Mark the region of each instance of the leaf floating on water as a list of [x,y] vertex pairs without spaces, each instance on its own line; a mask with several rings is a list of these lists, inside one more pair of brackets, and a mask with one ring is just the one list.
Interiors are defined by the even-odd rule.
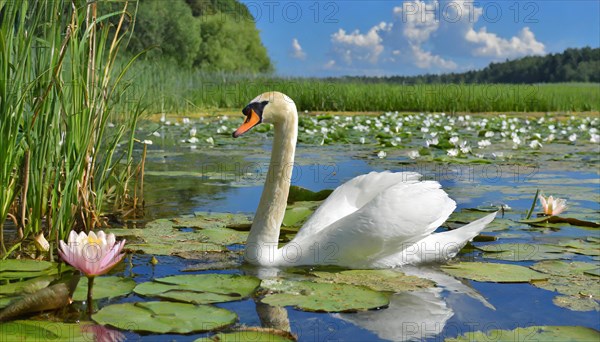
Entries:
[[314,281],[322,282],[350,284],[354,285],[365,286],[377,291],[401,292],[412,291],[417,291],[426,288],[435,287],[435,283],[430,280],[421,278],[414,276],[410,276],[396,270],[349,270],[338,272],[311,272],[318,278]]
[[297,341],[296,337],[289,332],[280,330],[265,328],[253,327],[239,330],[233,332],[221,333],[208,337],[196,339],[194,342],[230,342],[253,341],[284,342],[290,342]]
[[501,260],[514,261],[540,260],[553,259],[568,259],[574,255],[565,252],[565,248],[559,246],[543,244],[521,243],[505,243],[503,244],[498,244],[478,246],[476,248],[485,252],[483,255],[484,258]]
[[87,328],[90,324],[89,322],[71,323],[65,323],[52,321],[30,320],[17,320],[14,321],[2,323],[0,330],[0,341],[38,341],[42,339],[46,341],[71,341],[75,342],[94,341],[95,337],[94,332]]
[[370,289],[366,287],[347,284],[318,283],[305,281],[272,280],[268,281],[264,280],[262,286],[275,293],[266,295],[261,301],[266,304],[277,306],[293,306],[300,310],[320,312],[350,312],[361,311],[386,307],[389,303],[389,299],[385,294]]
[[600,311],[600,305],[597,301],[592,298],[586,297],[579,297],[564,295],[562,296],[557,296],[553,298],[553,303],[558,306],[574,311]]
[[333,191],[332,189],[327,189],[316,192],[297,186],[291,185],[290,189],[287,202],[290,203],[294,203],[300,201],[321,201],[326,199]]
[[134,292],[143,296],[156,297],[197,304],[204,304],[233,301],[242,299],[253,294],[260,284],[260,280],[256,277],[239,275],[225,274],[195,274],[193,275],[182,275],[159,278],[151,282],[139,284],[135,287]]
[[[28,259],[8,259],[6,260],[0,260],[0,281],[34,278],[44,276],[51,276],[59,273],[59,264],[46,261],[40,261]],[[64,264],[62,270],[70,269],[70,267],[64,267]]]
[[478,331],[474,332],[469,332],[456,338],[447,338],[445,342],[466,341],[523,341],[525,340],[551,342],[556,341],[598,341],[600,338],[600,332],[594,329],[580,326],[530,326],[532,327],[517,328],[513,330],[502,330],[496,329],[485,332]]
[[285,212],[283,220],[283,225],[288,226],[294,226],[299,224],[305,221],[314,211],[307,207],[295,207],[293,208],[288,208]]
[[[598,269],[596,264],[583,262],[569,262],[554,260],[549,260],[536,263],[531,268],[550,275],[549,279],[532,283],[536,287],[563,294],[560,299],[555,298],[555,304],[566,308],[579,311],[584,308],[596,308],[591,302],[578,299],[588,299],[592,301],[596,301],[600,287],[600,278],[594,275],[591,275],[587,272],[593,272]],[[572,298],[566,298],[567,296]]]
[[[113,298],[126,295],[132,292],[136,285],[135,281],[131,278],[113,277],[98,277],[94,280],[93,299]],[[81,277],[73,295],[73,300],[78,301],[83,301],[87,300],[87,291],[88,281],[87,277]]]
[[549,279],[547,275],[522,266],[507,264],[476,262],[460,262],[456,264],[446,265],[442,266],[442,270],[451,275],[457,277],[469,279],[476,281],[483,282],[514,283],[527,282],[537,280]]
[[231,325],[237,320],[237,314],[228,310],[208,305],[196,305],[183,303],[165,302],[139,302],[137,303],[129,303],[115,304],[104,307],[92,316],[93,320],[100,324],[112,326],[124,330],[132,330],[138,332],[187,334],[214,330]]
[[600,228],[600,223],[596,222],[581,220],[575,218],[571,218],[555,216],[545,216],[540,218],[521,220],[517,222],[537,226],[544,226],[544,224],[554,224],[567,223],[571,225],[585,227]]

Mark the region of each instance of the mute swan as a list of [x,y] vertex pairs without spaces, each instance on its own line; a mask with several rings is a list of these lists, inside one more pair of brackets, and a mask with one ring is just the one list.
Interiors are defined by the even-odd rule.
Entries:
[[244,257],[247,262],[262,266],[290,266],[326,264],[354,268],[384,268],[410,264],[444,261],[455,256],[462,247],[495,218],[495,212],[456,230],[432,234],[452,213],[456,206],[436,181],[420,181],[421,174],[409,172],[374,172],[356,177],[337,188],[312,215],[289,243],[279,249],[278,241],[288,196],[297,137],[298,116],[295,104],[288,96],[278,92],[266,92],[254,98],[242,111],[246,118],[242,125],[232,134],[235,139],[260,123],[272,123],[274,127],[274,142],[266,181],[247,241]]

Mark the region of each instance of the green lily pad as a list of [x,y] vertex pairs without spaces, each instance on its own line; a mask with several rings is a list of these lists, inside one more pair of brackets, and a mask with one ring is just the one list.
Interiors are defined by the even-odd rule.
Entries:
[[264,280],[262,286],[275,293],[266,295],[261,301],[266,304],[274,306],[293,306],[301,310],[321,312],[353,312],[386,307],[389,303],[389,299],[385,294],[370,289],[366,287],[347,284],[318,283],[306,281]]
[[159,278],[153,281],[140,284],[135,287],[134,292],[143,296],[156,297],[197,304],[204,304],[240,300],[253,294],[260,284],[260,280],[257,277],[227,274],[194,274],[192,275],[182,275]]
[[456,338],[449,338],[445,340],[446,342],[463,341],[472,341],[493,342],[508,341],[540,341],[548,342],[557,341],[596,341],[600,339],[600,332],[594,329],[580,326],[530,326],[532,327],[518,328],[511,330],[502,330],[496,329],[485,332],[477,331],[473,332],[469,332]]
[[127,303],[108,305],[92,315],[92,319],[100,324],[108,325],[125,330],[132,330],[138,332],[187,334],[215,330],[232,324],[238,319],[236,314],[228,310],[208,305],[195,305],[183,303],[165,302],[140,302],[136,303]]
[[0,272],[12,271],[29,272],[42,271],[50,269],[54,264],[50,262],[46,261],[42,261],[27,259],[8,259],[4,260],[0,260]]
[[600,228],[600,224],[596,222],[589,221],[573,218],[554,216],[546,216],[538,218],[517,221],[523,223],[534,225],[538,225],[547,223],[552,224],[556,224],[565,223],[576,226],[595,228]]
[[532,283],[534,286],[551,291],[553,291],[578,298],[583,297],[592,297],[596,296],[600,287],[600,278],[593,275],[587,275],[587,271],[596,269],[596,265],[591,263],[579,262],[569,262],[553,260],[539,262],[531,266],[531,268],[551,275],[547,280]]
[[[0,260],[0,281],[9,280],[34,278],[44,276],[51,276],[59,273],[59,264],[45,261],[39,261],[27,259],[9,259],[5,260]],[[66,270],[68,267],[62,267],[62,270]]]
[[321,282],[327,282],[339,284],[341,283],[365,286],[377,291],[403,292],[408,291],[416,291],[425,288],[435,287],[435,283],[429,280],[413,276],[406,275],[396,270],[349,270],[338,272],[311,272],[317,277],[316,281]]
[[560,246],[565,246],[566,250],[576,254],[588,255],[593,256],[600,256],[600,243],[592,241],[588,241],[580,239],[574,239],[570,240],[558,242]]
[[[114,277],[97,277],[94,279],[93,290],[93,299],[113,298],[126,295],[132,292],[136,284],[134,280],[130,278]],[[78,301],[85,301],[87,298],[88,277],[81,277],[73,295],[73,300]]]
[[66,323],[51,321],[29,320],[15,320],[17,321],[3,322],[0,326],[0,341],[38,341],[41,339],[48,341],[68,341],[81,342],[95,340],[95,330],[88,328],[92,325],[88,322],[74,323]]
[[290,332],[264,328],[257,329],[247,329],[235,331],[236,332],[221,333],[208,337],[196,339],[194,342],[228,342],[257,341],[280,342],[289,342],[296,341],[296,339]]
[[442,266],[442,270],[456,277],[464,278],[482,282],[514,283],[525,282],[529,282],[533,280],[539,280],[548,279],[547,275],[522,266],[506,264],[475,262],[460,262],[460,263]]
[[483,257],[491,259],[514,261],[538,260],[555,259],[566,259],[573,255],[566,253],[564,247],[544,244],[520,243],[506,243],[504,244],[496,244],[479,246],[475,247],[485,252]]
[[290,189],[287,202],[292,203],[300,201],[321,201],[326,199],[334,190],[328,189],[322,190],[318,192],[314,192],[310,190],[297,186],[291,185]]
[[565,295],[561,296],[557,296],[553,298],[553,303],[560,307],[566,308],[573,311],[600,311],[600,304],[595,300],[591,298],[587,297],[578,297],[572,296]]
[[290,208],[286,210],[283,221],[283,225],[288,226],[293,226],[305,221],[314,211],[307,207],[293,207],[295,208]]
[[35,278],[11,283],[0,286],[0,295],[10,295],[24,293],[33,293],[40,289],[47,287],[52,281],[56,279],[56,276],[43,276]]
[[556,260],[548,260],[539,262],[531,266],[532,269],[545,273],[553,275],[562,276],[568,277],[574,275],[580,275],[587,271],[597,268],[597,265],[592,263],[582,262],[574,261],[576,262],[571,262]]

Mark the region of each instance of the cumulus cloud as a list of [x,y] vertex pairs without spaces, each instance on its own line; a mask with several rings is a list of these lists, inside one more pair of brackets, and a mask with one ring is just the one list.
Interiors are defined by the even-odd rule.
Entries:
[[545,54],[545,45],[538,41],[529,27],[523,27],[516,36],[504,38],[493,32],[489,32],[486,27],[475,29],[475,25],[485,16],[480,3],[472,0],[415,0],[407,2],[393,9],[391,22],[381,22],[364,33],[357,30],[349,32],[341,28],[331,35],[331,61],[327,63],[330,69],[335,64],[338,68],[343,65],[370,70],[374,68],[392,70],[409,65],[414,69],[421,69],[426,72],[439,72],[464,69],[456,61],[468,61],[471,68],[473,60],[486,64],[494,60],[519,57],[534,54]]
[[477,56],[487,56],[497,58],[511,58],[526,55],[545,54],[545,46],[540,42],[536,41],[534,34],[528,27],[524,27],[517,36],[507,39],[500,38],[494,33],[487,32],[487,29],[484,27],[477,31],[470,29],[465,36],[466,40],[477,45],[473,50],[473,54]]
[[291,56],[294,58],[301,60],[305,60],[306,58],[306,54],[303,50],[297,38],[293,38],[292,43],[292,49]]
[[373,27],[366,34],[361,34],[358,30],[348,33],[341,28],[335,33],[331,37],[334,52],[338,56],[348,65],[352,65],[354,61],[363,62],[365,61],[372,64],[376,64],[379,60],[379,56],[384,50],[382,43],[382,39],[379,32],[388,30],[386,23],[383,22],[378,25]]

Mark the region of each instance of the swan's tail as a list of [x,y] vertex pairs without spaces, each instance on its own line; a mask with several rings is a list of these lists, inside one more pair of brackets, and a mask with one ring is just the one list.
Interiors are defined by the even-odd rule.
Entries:
[[445,232],[432,234],[414,243],[406,248],[400,253],[378,260],[379,267],[392,267],[407,264],[413,264],[442,262],[446,261],[454,257],[463,247],[483,230],[495,217],[497,213],[497,211],[484,217],[459,228]]

